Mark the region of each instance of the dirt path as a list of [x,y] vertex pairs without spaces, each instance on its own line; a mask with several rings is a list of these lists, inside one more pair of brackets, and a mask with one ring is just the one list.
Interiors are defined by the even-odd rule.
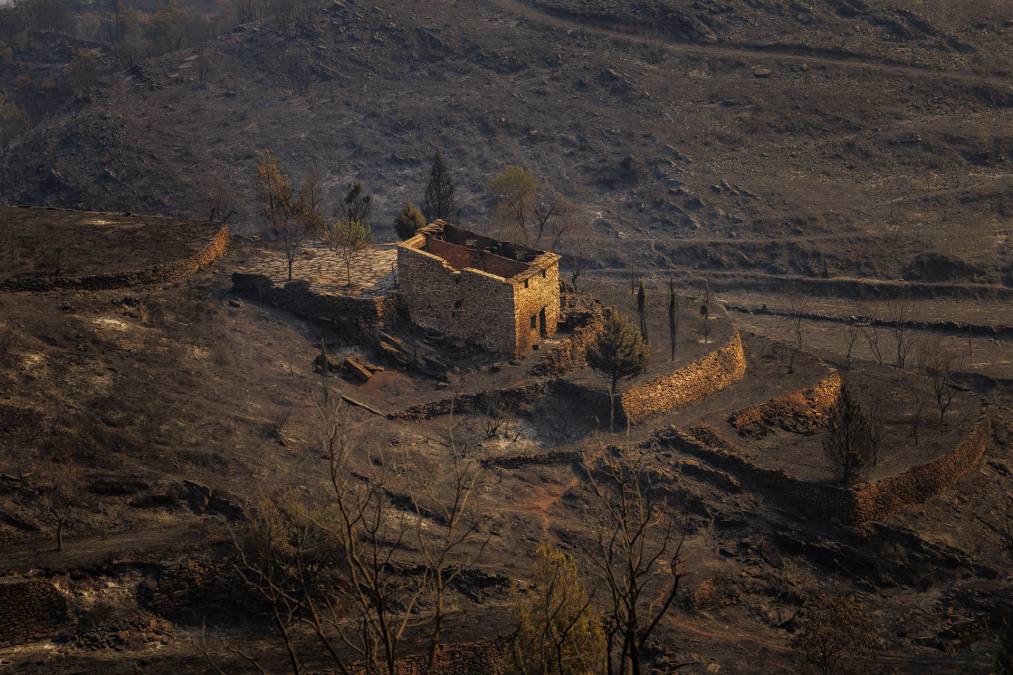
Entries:
[[977,86],[989,85],[1001,88],[1011,88],[1013,81],[957,71],[951,71],[908,65],[870,55],[836,51],[830,54],[800,45],[753,45],[703,44],[680,41],[670,36],[650,33],[645,29],[612,21],[581,18],[564,13],[538,9],[519,0],[488,0],[492,5],[505,12],[516,15],[528,21],[567,30],[578,30],[606,37],[663,48],[671,52],[711,57],[716,56],[739,59],[746,57],[768,61],[797,61],[802,58],[810,62],[842,67],[874,70],[909,77],[934,80],[947,79]]
[[53,550],[52,538],[39,539],[32,542],[3,547],[0,553],[0,571],[7,573],[25,572],[31,569],[44,569],[55,571],[74,569],[104,564],[116,560],[131,560],[163,548],[174,556],[190,548],[206,548],[211,542],[224,541],[227,535],[221,527],[200,522],[174,524],[161,528],[79,538],[68,537],[65,541],[65,552],[59,553]]

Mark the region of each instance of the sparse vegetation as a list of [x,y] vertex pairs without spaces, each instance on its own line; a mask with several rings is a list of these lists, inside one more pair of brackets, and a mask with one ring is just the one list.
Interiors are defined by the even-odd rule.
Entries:
[[276,242],[286,259],[289,282],[293,279],[294,262],[310,233],[308,218],[309,212],[294,193],[288,178],[282,171],[275,156],[269,150],[261,154],[257,169],[257,189],[261,214],[267,226],[267,235]]
[[395,229],[398,236],[401,240],[406,240],[412,237],[421,228],[426,226],[427,220],[422,211],[411,202],[407,201],[395,220]]
[[538,545],[535,552],[536,565],[531,585],[525,594],[515,596],[514,612],[518,628],[513,638],[513,655],[517,672],[528,674],[580,675],[599,672],[606,660],[603,621],[584,585],[575,560],[564,552],[543,543]]
[[638,675],[642,672],[644,649],[659,624],[671,609],[685,574],[681,553],[687,532],[677,524],[662,495],[659,477],[646,468],[644,453],[628,449],[614,454],[606,453],[596,465],[587,467],[591,515],[594,520],[594,548],[587,553],[608,598],[609,613],[606,619],[607,671]]

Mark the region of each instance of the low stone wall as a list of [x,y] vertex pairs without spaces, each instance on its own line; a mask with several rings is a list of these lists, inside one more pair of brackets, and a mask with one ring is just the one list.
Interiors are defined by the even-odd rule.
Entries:
[[900,475],[885,479],[858,491],[854,500],[854,521],[859,522],[881,518],[904,507],[925,501],[950,486],[979,465],[989,445],[991,434],[990,416],[986,413],[977,423],[969,435],[950,453],[934,461],[913,468]]
[[798,390],[755,406],[751,406],[730,415],[728,422],[743,436],[760,437],[767,435],[775,426],[793,433],[806,434],[816,433],[825,426],[825,414],[835,404],[843,384],[838,371],[833,371],[814,387]]
[[620,409],[629,423],[636,424],[649,417],[701,399],[720,391],[746,374],[746,358],[740,334],[735,333],[729,343],[717,350],[671,373],[632,388],[622,393],[620,399]]
[[74,277],[37,277],[8,279],[0,283],[0,291],[30,291],[39,292],[66,289],[89,290],[103,290],[160,283],[178,283],[186,280],[224,255],[228,249],[230,238],[228,226],[223,226],[205,247],[193,254],[182,259],[140,270]]
[[688,433],[674,429],[660,437],[663,442],[706,460],[718,467],[763,484],[770,490],[807,505],[837,521],[852,525],[884,518],[905,507],[924,502],[955,483],[979,464],[988,448],[991,436],[990,416],[986,413],[978,420],[969,434],[953,451],[931,462],[910,469],[901,474],[873,483],[849,488],[829,483],[806,482],[790,477],[782,471],[758,467],[727,447],[723,447],[707,434]]
[[562,340],[537,364],[532,368],[532,374],[559,376],[585,365],[587,348],[596,338],[604,326],[604,310],[590,312],[574,329],[572,334]]
[[534,402],[547,392],[548,386],[547,382],[536,382],[512,388],[486,391],[473,394],[462,394],[410,407],[392,414],[391,417],[400,419],[421,420],[448,414],[475,414],[484,415],[494,411],[516,412],[525,404]]
[[392,297],[357,298],[349,296],[327,295],[314,292],[308,282],[299,280],[289,282],[277,287],[269,277],[257,274],[232,273],[233,292],[243,297],[280,308],[312,321],[317,321],[330,325],[340,334],[348,339],[372,342],[378,339],[378,334],[396,313],[396,300]]
[[42,580],[16,580],[0,582],[0,648],[52,637],[68,626],[71,620],[67,598],[48,581]]

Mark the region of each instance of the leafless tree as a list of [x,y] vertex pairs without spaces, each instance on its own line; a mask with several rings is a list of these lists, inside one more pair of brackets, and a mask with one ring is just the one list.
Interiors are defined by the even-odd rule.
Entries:
[[898,302],[893,305],[890,316],[891,320],[891,333],[894,341],[895,365],[899,368],[905,368],[909,362],[909,358],[914,350],[917,343],[917,337],[911,324],[916,320],[912,308],[904,302]]
[[607,672],[613,673],[617,662],[620,675],[640,675],[643,648],[657,626],[670,609],[685,575],[682,565],[682,554],[685,532],[666,509],[663,497],[662,476],[653,474],[645,465],[645,452],[627,449],[616,454],[607,454],[594,466],[586,465],[595,544],[588,557],[609,596],[611,609],[606,631],[608,658]]
[[881,344],[881,334],[877,326],[873,325],[869,325],[862,328],[862,333],[877,364],[884,365],[884,357]]
[[920,431],[924,418],[925,401],[920,397],[914,403],[910,420],[912,441],[915,446],[919,445],[920,439]]
[[788,370],[789,373],[793,372],[796,356],[803,350],[804,337],[803,326],[802,322],[807,313],[809,300],[806,296],[798,295],[793,295],[789,297],[789,316],[791,320],[793,343],[793,349],[790,358]]
[[[451,441],[451,489],[440,492],[419,477],[419,470],[406,455],[375,454],[352,443],[349,420],[340,393],[332,390],[325,370],[321,376],[320,424],[322,451],[328,462],[329,490],[324,506],[309,506],[313,501],[284,495],[261,501],[245,537],[235,539],[241,577],[271,608],[272,618],[294,673],[305,669],[297,648],[297,629],[309,630],[340,673],[397,674],[407,632],[428,629],[428,663],[434,664],[441,645],[448,590],[484,550],[484,542],[472,546],[482,523],[473,501],[483,481],[480,469],[457,452]],[[362,473],[352,466],[355,451],[364,452]],[[406,501],[396,507],[391,495],[406,494]],[[408,552],[412,547],[421,552],[422,564]],[[421,607],[421,599],[428,598],[427,609]]]
[[942,339],[938,338],[926,343],[920,351],[920,368],[929,380],[934,399],[939,411],[939,423],[943,424],[947,412],[956,396],[957,390],[953,385],[953,378],[958,361],[955,351],[948,346]]
[[73,511],[78,508],[83,498],[83,494],[80,483],[81,475],[77,465],[69,464],[55,464],[47,471],[49,478],[42,487],[40,500],[43,505],[55,528],[55,551],[64,552],[64,533],[72,519]]
[[844,339],[846,347],[845,362],[846,369],[850,370],[853,364],[854,352],[854,348],[860,334],[859,330],[853,323],[848,323],[844,331]]

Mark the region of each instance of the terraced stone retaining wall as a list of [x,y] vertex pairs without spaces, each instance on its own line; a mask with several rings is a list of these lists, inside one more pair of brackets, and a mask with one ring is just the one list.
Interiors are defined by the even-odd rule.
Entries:
[[763,437],[775,426],[793,433],[812,434],[825,427],[826,422],[825,414],[834,404],[839,396],[842,385],[842,379],[837,371],[834,371],[814,387],[795,391],[755,406],[751,406],[732,414],[729,418],[729,423],[743,436]]
[[636,424],[649,417],[701,399],[720,391],[745,375],[746,369],[746,358],[740,334],[736,333],[725,346],[671,373],[628,389],[621,394],[619,406],[628,423]]
[[52,637],[66,627],[70,622],[68,599],[47,580],[15,580],[0,582],[0,648]]
[[977,420],[969,433],[953,451],[933,461],[912,468],[898,475],[870,484],[861,484],[851,488],[829,483],[807,482],[790,477],[782,471],[758,467],[739,454],[722,447],[716,439],[700,432],[689,433],[674,429],[660,436],[661,441],[702,458],[720,468],[762,483],[772,490],[811,507],[840,522],[855,525],[872,520],[882,519],[903,508],[926,501],[951,486],[979,465],[987,450],[991,436],[991,417],[987,412]]
[[330,324],[337,332],[350,339],[372,342],[378,339],[378,335],[387,323],[393,320],[397,310],[397,302],[392,296],[367,298],[322,294],[314,292],[308,282],[300,280],[292,281],[277,287],[268,276],[256,274],[232,273],[233,292],[246,298],[280,308],[307,319]]
[[223,225],[204,248],[180,260],[154,266],[140,270],[74,277],[32,277],[8,279],[0,283],[0,291],[33,291],[38,292],[65,289],[94,290],[103,290],[159,283],[178,283],[186,280],[224,255],[228,249],[230,238],[229,228]]
[[989,445],[991,436],[991,422],[987,412],[979,419],[970,433],[952,452],[931,462],[913,468],[897,476],[885,479],[859,490],[855,495],[853,520],[857,522],[879,519],[904,507],[923,502],[952,485],[980,464]]

